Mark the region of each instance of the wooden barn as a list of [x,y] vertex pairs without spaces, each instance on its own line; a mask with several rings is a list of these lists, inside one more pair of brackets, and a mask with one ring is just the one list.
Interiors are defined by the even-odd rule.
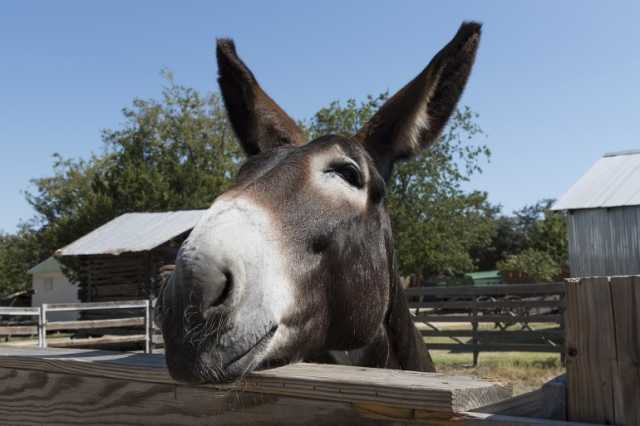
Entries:
[[127,213],[116,218],[56,252],[56,257],[71,261],[77,275],[79,299],[83,302],[100,302],[148,298],[156,295],[159,271],[164,265],[173,264],[179,247],[200,218],[203,210],[191,210],[157,213]]
[[553,210],[567,211],[569,258],[570,272],[572,277],[627,275],[640,275],[640,150],[604,154],[554,205]]

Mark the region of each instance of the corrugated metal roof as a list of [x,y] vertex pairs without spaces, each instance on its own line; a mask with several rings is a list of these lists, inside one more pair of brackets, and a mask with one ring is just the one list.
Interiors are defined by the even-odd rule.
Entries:
[[205,210],[189,210],[183,211],[152,213],[127,213],[116,218],[70,244],[56,251],[56,256],[70,256],[108,254],[116,255],[128,252],[141,252],[150,250],[193,228]]
[[552,210],[564,210],[615,207],[640,205],[640,151],[636,150],[614,153],[609,153],[599,160],[564,194],[553,205]]

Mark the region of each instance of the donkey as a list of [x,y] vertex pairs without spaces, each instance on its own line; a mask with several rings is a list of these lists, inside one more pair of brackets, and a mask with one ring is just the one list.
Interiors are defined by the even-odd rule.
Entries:
[[400,285],[394,253],[390,220],[384,205],[385,182],[391,179],[394,162],[412,157],[436,141],[459,100],[471,70],[480,39],[481,25],[473,22],[463,23],[455,36],[416,78],[391,97],[356,135],[351,138],[329,135],[307,142],[303,131],[262,89],[251,71],[238,57],[233,41],[221,38],[217,43],[218,81],[232,127],[248,159],[240,169],[234,186],[215,200],[178,251],[175,270],[161,292],[158,305],[158,319],[163,331],[168,369],[175,379],[192,383],[232,381],[253,370],[299,361],[347,364],[372,367],[428,371],[436,371],[427,349],[412,320]]

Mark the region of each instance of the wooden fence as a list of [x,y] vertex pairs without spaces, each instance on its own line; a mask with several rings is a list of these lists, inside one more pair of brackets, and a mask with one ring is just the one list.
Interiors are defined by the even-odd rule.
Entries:
[[[153,343],[152,339],[153,329],[151,309],[151,304],[149,300],[130,300],[131,301],[81,303],[42,304],[41,307],[26,307],[22,308],[10,307],[0,307],[0,316],[28,316],[37,318],[37,324],[12,324],[0,325],[0,335],[18,335],[29,336],[38,334],[38,347],[43,348],[48,347],[47,333],[53,331],[76,331],[80,330],[125,328],[144,327],[144,334],[140,335],[118,336],[100,340],[92,338],[91,343],[128,343],[138,341],[144,341],[146,353],[152,353]],[[47,321],[47,314],[51,312],[78,311],[101,311],[120,310],[123,309],[137,309],[144,310],[144,315],[139,317],[92,320],[64,321]],[[70,344],[75,345],[87,343],[82,341],[87,339],[77,339]]]
[[567,365],[568,387],[568,417],[573,420],[630,426],[640,424],[640,276],[582,278],[578,280],[569,280],[567,284]]
[[31,325],[32,320],[27,323],[22,322],[17,324],[13,323],[3,324],[0,323],[0,335],[10,335],[27,336],[38,335],[38,346],[41,347],[43,343],[41,331],[41,308],[37,307],[0,307],[0,316],[8,316],[36,318],[36,325]]
[[[565,283],[552,283],[550,284],[518,284],[478,287],[417,287],[404,290],[409,302],[409,307],[423,336],[428,337],[446,337],[452,340],[448,343],[426,341],[430,349],[436,350],[440,349],[473,353],[473,364],[477,364],[479,352],[488,351],[564,352],[564,329]],[[469,326],[453,329],[442,329],[441,323],[458,323]],[[480,324],[492,324],[492,329],[480,328]],[[546,323],[542,326],[538,326],[534,323]]]
[[[531,393],[509,398],[510,388],[491,381],[439,374],[342,366],[299,364],[248,374],[240,382],[229,385],[191,385],[175,382],[169,377],[161,354],[120,353],[92,350],[0,347],[0,424],[50,425],[80,424],[167,425],[183,424],[276,425],[387,425],[418,424],[458,426],[570,426],[587,425],[576,421],[634,426],[640,424],[640,277],[615,277],[611,278],[587,278],[566,283],[566,288],[511,286],[507,289],[493,289],[490,297],[485,289],[447,289],[436,295],[420,290],[407,291],[417,319],[435,324],[441,322],[498,323],[497,333],[506,333],[499,327],[515,322],[522,327],[538,322],[552,322],[550,317],[559,316],[557,323],[563,326],[564,296],[566,289],[567,380],[558,379]],[[507,312],[491,310],[492,297]],[[23,310],[21,315],[34,315],[28,308]],[[468,300],[474,303],[469,314]],[[522,312],[514,311],[518,306],[524,307]],[[459,320],[471,316],[473,321]]]
[[[104,351],[70,349],[0,348],[0,424],[15,425],[119,424],[124,425],[299,425],[374,425],[378,426],[415,424],[449,426],[587,426],[582,424],[541,418],[544,414],[558,413],[563,408],[563,384],[548,386],[531,394],[512,398],[510,387],[492,381],[460,376],[335,365],[297,364],[248,374],[239,382],[227,385],[192,385],[176,382],[168,375],[162,354],[117,353]],[[523,405],[542,408],[531,417],[521,416]]]

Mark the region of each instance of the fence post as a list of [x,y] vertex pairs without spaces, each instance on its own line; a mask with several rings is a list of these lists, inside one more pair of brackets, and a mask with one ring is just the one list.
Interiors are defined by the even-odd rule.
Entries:
[[46,315],[47,311],[47,304],[42,304],[41,306],[40,315],[41,327],[40,325],[41,341],[41,348],[47,348],[47,333],[46,329],[47,323]]
[[613,277],[585,278],[567,281],[566,306],[566,354],[568,389],[568,420],[631,426],[640,424],[640,308],[640,276],[628,277]]
[[38,341],[38,345],[39,349],[44,347],[44,343],[42,335],[42,325],[43,327],[42,320],[43,316],[42,315],[42,305],[38,311],[37,320]]
[[559,299],[561,307],[559,311],[560,316],[559,323],[559,327],[564,337],[562,343],[562,348],[560,360],[561,362],[561,366],[566,367],[567,342],[566,335],[566,327],[565,322],[567,306],[567,300],[566,291],[559,296]]
[[478,296],[474,295],[473,297],[472,318],[472,327],[473,333],[472,337],[473,351],[473,366],[477,367],[478,363],[479,353],[478,344],[479,346],[478,329],[478,313],[477,302]]
[[148,354],[152,353],[152,343],[151,341],[152,333],[151,305],[150,299],[146,299],[145,302],[145,353]]

